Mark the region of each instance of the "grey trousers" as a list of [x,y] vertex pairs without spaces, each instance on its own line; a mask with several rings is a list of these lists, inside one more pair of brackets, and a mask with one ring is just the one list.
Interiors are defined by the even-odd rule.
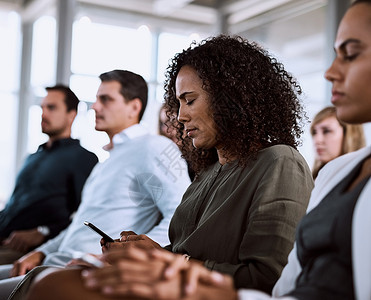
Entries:
[[23,277],[13,289],[11,293],[7,299],[12,300],[24,300],[26,297],[31,285],[33,281],[39,274],[52,272],[62,267],[39,266],[35,268],[24,276]]
[[12,264],[8,265],[1,265],[0,268],[0,300],[7,300],[13,290],[17,285],[25,276],[21,276],[15,277],[10,278],[10,272],[13,266]]
[[56,252],[47,256],[44,261],[44,266],[39,266],[30,271],[25,275],[10,278],[10,272],[13,266],[14,265],[0,265],[0,300],[5,300],[10,299],[14,300],[18,299],[20,300],[24,300],[31,284],[34,278],[40,273],[46,269],[52,269],[64,267],[72,258],[72,256],[61,253]]

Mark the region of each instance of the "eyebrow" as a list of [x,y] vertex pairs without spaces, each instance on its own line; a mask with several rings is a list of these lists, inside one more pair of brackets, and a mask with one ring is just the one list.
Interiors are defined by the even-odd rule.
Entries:
[[195,93],[192,91],[188,92],[185,92],[181,94],[178,98],[179,99],[184,99],[188,94]]
[[56,107],[56,104],[52,103],[47,103],[49,104],[41,104],[40,107],[43,108],[45,107],[50,108]]
[[99,99],[111,99],[111,97],[107,94],[99,94],[101,95],[96,95],[96,98]]

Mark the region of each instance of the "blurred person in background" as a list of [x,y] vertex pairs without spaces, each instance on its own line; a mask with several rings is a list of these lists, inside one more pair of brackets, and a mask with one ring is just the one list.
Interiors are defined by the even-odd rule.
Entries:
[[164,106],[161,106],[159,113],[159,119],[158,130],[159,134],[166,137],[170,139],[174,142],[177,143],[176,132],[176,128],[172,127],[171,124],[170,118],[167,116],[166,111]]
[[75,94],[66,86],[58,85],[46,88],[47,94],[41,102],[42,114],[41,129],[49,137],[48,141],[40,146],[36,152],[27,157],[24,164],[17,177],[14,190],[4,209],[0,213],[0,265],[12,263],[29,251],[57,235],[71,223],[71,213],[77,210],[81,200],[81,192],[85,182],[91,171],[98,160],[96,155],[81,147],[79,141],[71,138],[71,127],[76,116],[79,102]]
[[310,128],[310,133],[311,133],[315,150],[315,161],[312,170],[314,180],[323,166],[331,160],[339,156],[362,148],[366,145],[363,126],[359,124],[347,124],[340,120],[336,114],[336,108],[332,106],[324,108],[315,115]]
[[[176,128],[172,125],[172,122],[170,118],[167,114],[164,106],[161,106],[159,113],[159,121],[158,130],[159,134],[168,138],[172,140],[174,143],[178,144],[178,141],[176,136],[177,132]],[[188,159],[187,163],[188,173],[191,181],[193,181],[195,177],[195,173],[192,169],[190,165],[190,161]],[[173,117],[176,118],[176,116]]]

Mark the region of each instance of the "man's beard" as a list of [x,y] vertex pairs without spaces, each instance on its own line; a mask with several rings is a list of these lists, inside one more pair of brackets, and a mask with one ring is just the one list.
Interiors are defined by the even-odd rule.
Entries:
[[42,128],[42,132],[46,134],[50,137],[52,137],[60,135],[64,130],[64,128],[52,129],[46,129]]

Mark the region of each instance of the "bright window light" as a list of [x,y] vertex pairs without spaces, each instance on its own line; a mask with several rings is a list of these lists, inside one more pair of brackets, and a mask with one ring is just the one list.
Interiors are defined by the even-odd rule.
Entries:
[[73,73],[97,76],[101,73],[115,69],[126,69],[141,74],[147,81],[150,77],[151,63],[151,37],[149,31],[139,31],[134,29],[95,23],[79,22],[75,22],[73,28],[72,55],[72,64],[71,68]]
[[56,22],[54,18],[47,16],[43,16],[37,20],[34,24],[34,29],[32,51],[31,78],[31,82],[32,86],[40,86],[44,87],[54,85],[55,81],[56,67]]

